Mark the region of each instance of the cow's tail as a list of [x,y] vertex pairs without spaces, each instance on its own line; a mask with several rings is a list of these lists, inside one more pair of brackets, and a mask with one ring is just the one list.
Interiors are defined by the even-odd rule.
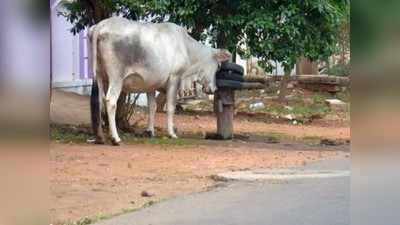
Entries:
[[88,32],[87,44],[88,50],[88,58],[89,66],[91,67],[93,75],[91,94],[90,102],[91,114],[91,120],[93,132],[96,137],[96,142],[101,142],[102,137],[101,126],[101,107],[99,95],[99,91],[98,80],[99,78],[96,73],[97,73],[97,32],[95,32],[95,26],[92,26]]

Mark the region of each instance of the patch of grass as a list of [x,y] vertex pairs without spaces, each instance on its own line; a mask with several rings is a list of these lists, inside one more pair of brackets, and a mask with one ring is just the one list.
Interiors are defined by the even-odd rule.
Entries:
[[334,96],[337,98],[345,102],[350,103],[350,99],[351,97],[350,95],[350,91],[346,90],[346,91],[339,92]]
[[122,212],[114,215],[112,216],[109,217],[118,216],[124,214],[131,213],[139,210],[141,208],[126,208],[122,209]]
[[161,202],[165,200],[163,199],[159,199],[161,200],[151,200],[145,203],[142,207],[138,208],[123,208],[121,212],[113,214],[98,214],[98,215],[91,218],[87,217],[81,219],[76,221],[68,221],[60,225],[89,225],[100,221],[105,220],[118,216],[125,214],[134,212],[144,208],[146,208]]
[[291,137],[288,135],[283,133],[273,132],[269,132],[271,133],[266,133],[265,136],[279,140],[289,139]]
[[306,136],[302,138],[302,141],[306,144],[312,146],[317,146],[321,144],[321,140],[324,138],[317,136]]
[[312,100],[312,104],[307,104],[304,102],[296,102],[287,106],[278,102],[273,102],[269,104],[264,108],[257,111],[269,113],[274,116],[278,116],[282,117],[288,115],[292,115],[295,119],[300,121],[307,120],[315,118],[319,118],[321,117],[330,111],[329,107],[325,103],[325,98],[318,95],[314,95]]
[[257,133],[254,135],[259,136],[264,138],[269,141],[267,142],[273,143],[277,143],[284,140],[292,140],[296,138],[294,137],[283,133],[273,132],[260,132],[262,133]]
[[86,217],[85,218],[75,221],[69,221],[62,224],[63,225],[89,225],[94,223],[98,221],[97,220]]
[[282,117],[288,115],[294,116],[296,120],[307,120],[321,117],[330,111],[329,107],[325,104],[326,96],[320,93],[316,93],[311,97],[310,101],[305,101],[305,99],[297,96],[293,100],[288,103],[290,104],[283,103],[276,101],[268,102],[264,108],[257,111],[261,112],[265,112],[270,114],[274,116],[278,116]]
[[292,112],[296,115],[300,116],[300,118],[307,118],[305,119],[317,118],[321,117],[326,113],[330,111],[329,107],[325,105],[313,105],[309,106],[297,106],[293,107],[293,111]]
[[[132,212],[136,210],[127,211],[122,210],[122,212],[121,213],[113,214],[108,214],[110,215],[104,214],[98,214],[98,215],[91,218],[87,217],[80,219],[76,221],[68,221],[60,225],[89,225],[100,221],[109,219],[116,216],[123,215],[121,214]],[[137,210],[139,209],[135,209]]]
[[266,105],[266,107],[261,109],[256,110],[260,112],[265,112],[273,114],[278,115],[286,114],[289,110],[285,108],[285,106],[281,104],[271,103],[273,104]]
[[183,138],[173,139],[167,138],[161,137],[163,138],[156,138],[148,139],[147,143],[151,144],[160,145],[176,145],[180,146],[187,145],[191,145],[193,144],[193,140],[191,140]]
[[314,93],[312,97],[312,100],[313,104],[325,104],[326,96],[320,93]]
[[334,139],[326,138],[318,136],[306,136],[302,138],[302,139],[305,144],[312,146],[336,146],[348,144],[349,142],[348,140],[338,139]]
[[82,126],[62,125],[57,125],[53,124],[51,125],[50,126],[50,136],[51,140],[56,140],[65,143],[85,143],[90,136],[89,132],[89,128]]
[[278,133],[272,132],[268,133],[262,132],[256,132],[258,133],[253,133],[249,136],[252,136],[250,140],[257,141],[262,141],[266,143],[284,143],[286,142],[300,144],[304,144],[312,147],[315,146],[335,146],[346,145],[350,144],[350,140],[342,139],[334,139],[321,136],[309,136],[299,137],[290,135],[283,133]]
[[143,206],[143,208],[146,208],[151,206],[159,202],[161,202],[161,200],[157,202],[158,201],[154,201],[153,200],[146,202]]
[[159,137],[149,138],[139,137],[129,134],[124,134],[123,137],[123,141],[130,144],[142,144],[161,145],[171,145],[182,146],[191,145],[195,144],[195,140],[186,138],[180,138],[174,139],[163,136],[164,137]]
[[[51,124],[50,129],[50,134],[51,140],[55,140],[64,143],[86,143],[89,138],[91,137],[90,127],[80,126]],[[186,138],[171,139],[165,136],[152,138],[145,137],[141,137],[139,135],[132,133],[124,133],[120,132],[121,137],[123,142],[130,144],[142,144],[165,145],[170,145],[183,146],[196,144],[194,139]]]

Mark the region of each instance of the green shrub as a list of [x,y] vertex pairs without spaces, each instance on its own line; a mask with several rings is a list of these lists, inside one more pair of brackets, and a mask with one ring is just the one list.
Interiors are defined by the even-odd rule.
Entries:
[[350,74],[351,69],[350,67],[350,63],[346,64],[337,64],[329,68],[322,73],[324,73],[329,75],[340,76],[349,76]]

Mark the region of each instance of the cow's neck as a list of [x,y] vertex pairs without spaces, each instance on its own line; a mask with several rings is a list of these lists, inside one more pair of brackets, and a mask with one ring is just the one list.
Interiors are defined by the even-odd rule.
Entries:
[[196,64],[202,61],[206,61],[206,59],[208,59],[212,58],[213,50],[213,48],[206,46],[192,39],[192,40],[189,41],[188,50],[190,60],[192,65]]

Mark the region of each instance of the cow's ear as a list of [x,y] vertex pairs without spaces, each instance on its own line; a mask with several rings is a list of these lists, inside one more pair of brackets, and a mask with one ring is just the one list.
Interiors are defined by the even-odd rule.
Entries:
[[232,54],[228,51],[224,49],[218,49],[216,53],[214,54],[214,58],[219,62],[223,62],[231,60],[232,56]]

